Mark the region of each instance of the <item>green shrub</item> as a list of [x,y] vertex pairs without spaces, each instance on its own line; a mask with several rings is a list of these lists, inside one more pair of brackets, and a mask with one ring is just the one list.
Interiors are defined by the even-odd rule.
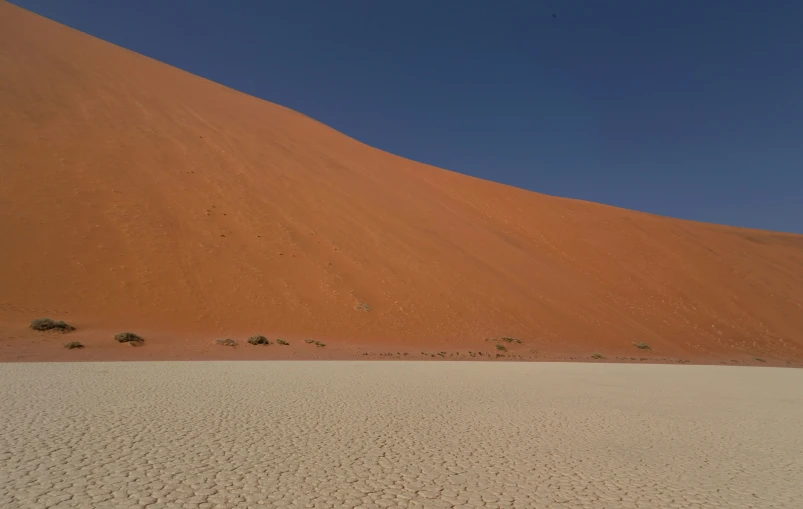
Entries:
[[270,344],[269,339],[264,336],[260,335],[256,335],[249,338],[248,338],[247,342],[252,345],[268,345]]
[[64,344],[63,347],[67,349],[77,349],[84,348],[84,345],[77,341],[72,341]]
[[115,340],[121,343],[128,343],[133,346],[137,346],[144,342],[144,339],[137,335],[133,333],[129,332],[122,332],[114,335]]
[[29,327],[34,330],[39,331],[49,331],[54,330],[62,332],[66,332],[75,331],[74,327],[61,320],[54,320],[50,318],[38,318],[31,321]]
[[508,350],[507,349],[505,346],[497,343],[495,346],[497,350],[504,351]]

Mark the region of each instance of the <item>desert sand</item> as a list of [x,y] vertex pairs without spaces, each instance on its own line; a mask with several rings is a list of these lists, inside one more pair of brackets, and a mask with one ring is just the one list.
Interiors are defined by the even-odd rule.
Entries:
[[0,506],[7,508],[251,508],[264,507],[391,508],[395,507],[576,508],[801,508],[803,497],[803,371],[773,368],[686,366],[592,365],[576,363],[319,362],[13,363],[0,366]]
[[[592,352],[631,357],[633,341],[649,343],[653,357],[715,362],[759,357],[778,363],[803,360],[803,236],[684,221],[535,193],[416,163],[365,145],[299,113],[225,87],[97,39],[0,1],[0,238],[4,239],[0,269],[0,360],[73,359],[57,340],[25,331],[29,320],[46,315],[78,326],[81,342],[104,345],[115,331],[134,330],[150,339],[137,356],[199,358],[216,337],[244,338],[254,333],[299,339],[311,337],[356,350],[368,344],[374,352],[479,350],[486,338],[517,337],[539,352],[587,358]],[[94,359],[120,357],[95,349]]]

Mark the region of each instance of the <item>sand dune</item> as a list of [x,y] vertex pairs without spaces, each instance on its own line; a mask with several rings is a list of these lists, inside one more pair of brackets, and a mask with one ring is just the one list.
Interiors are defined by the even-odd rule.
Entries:
[[294,111],[227,88],[0,2],[0,237],[4,238],[0,271],[0,355],[7,359],[28,340],[12,341],[36,315],[68,319],[85,332],[130,329],[147,332],[155,344],[179,340],[185,353],[216,335],[258,332],[291,337],[321,337],[336,342],[421,348],[474,348],[488,337],[514,336],[543,351],[633,351],[632,341],[646,341],[659,354],[695,358],[740,355],[803,360],[803,236],[734,228],[672,219],[526,191],[413,162],[367,146]]
[[0,371],[1,442],[0,505],[5,509],[44,507],[117,508],[168,507],[495,508],[798,508],[803,507],[803,370],[688,366],[645,366],[565,364],[380,363],[332,362],[146,362],[142,363],[76,363],[3,365]]

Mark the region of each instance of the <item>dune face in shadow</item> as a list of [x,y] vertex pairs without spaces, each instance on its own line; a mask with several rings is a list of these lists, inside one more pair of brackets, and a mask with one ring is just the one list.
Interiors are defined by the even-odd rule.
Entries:
[[166,339],[200,332],[267,333],[405,346],[470,345],[487,337],[516,336],[557,349],[603,351],[644,342],[661,353],[687,356],[737,353],[803,359],[803,236],[742,229],[672,219],[522,190],[409,161],[367,146],[289,109],[245,95],[0,2],[0,166],[0,236],[5,240],[0,268],[0,321],[8,334],[40,315],[66,319],[80,328],[163,331]]

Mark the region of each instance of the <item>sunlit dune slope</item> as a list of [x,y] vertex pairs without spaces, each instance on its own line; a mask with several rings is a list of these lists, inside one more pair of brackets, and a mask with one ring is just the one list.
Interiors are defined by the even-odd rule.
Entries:
[[803,358],[803,236],[742,229],[670,219],[587,202],[547,196],[427,166],[371,148],[299,113],[216,84],[0,2],[0,294],[0,322],[17,326],[41,314],[68,319],[90,328],[143,328],[178,333],[261,332],[403,345],[470,344],[488,337],[515,336],[561,348],[609,347],[643,341],[666,351],[702,354],[744,352]]

